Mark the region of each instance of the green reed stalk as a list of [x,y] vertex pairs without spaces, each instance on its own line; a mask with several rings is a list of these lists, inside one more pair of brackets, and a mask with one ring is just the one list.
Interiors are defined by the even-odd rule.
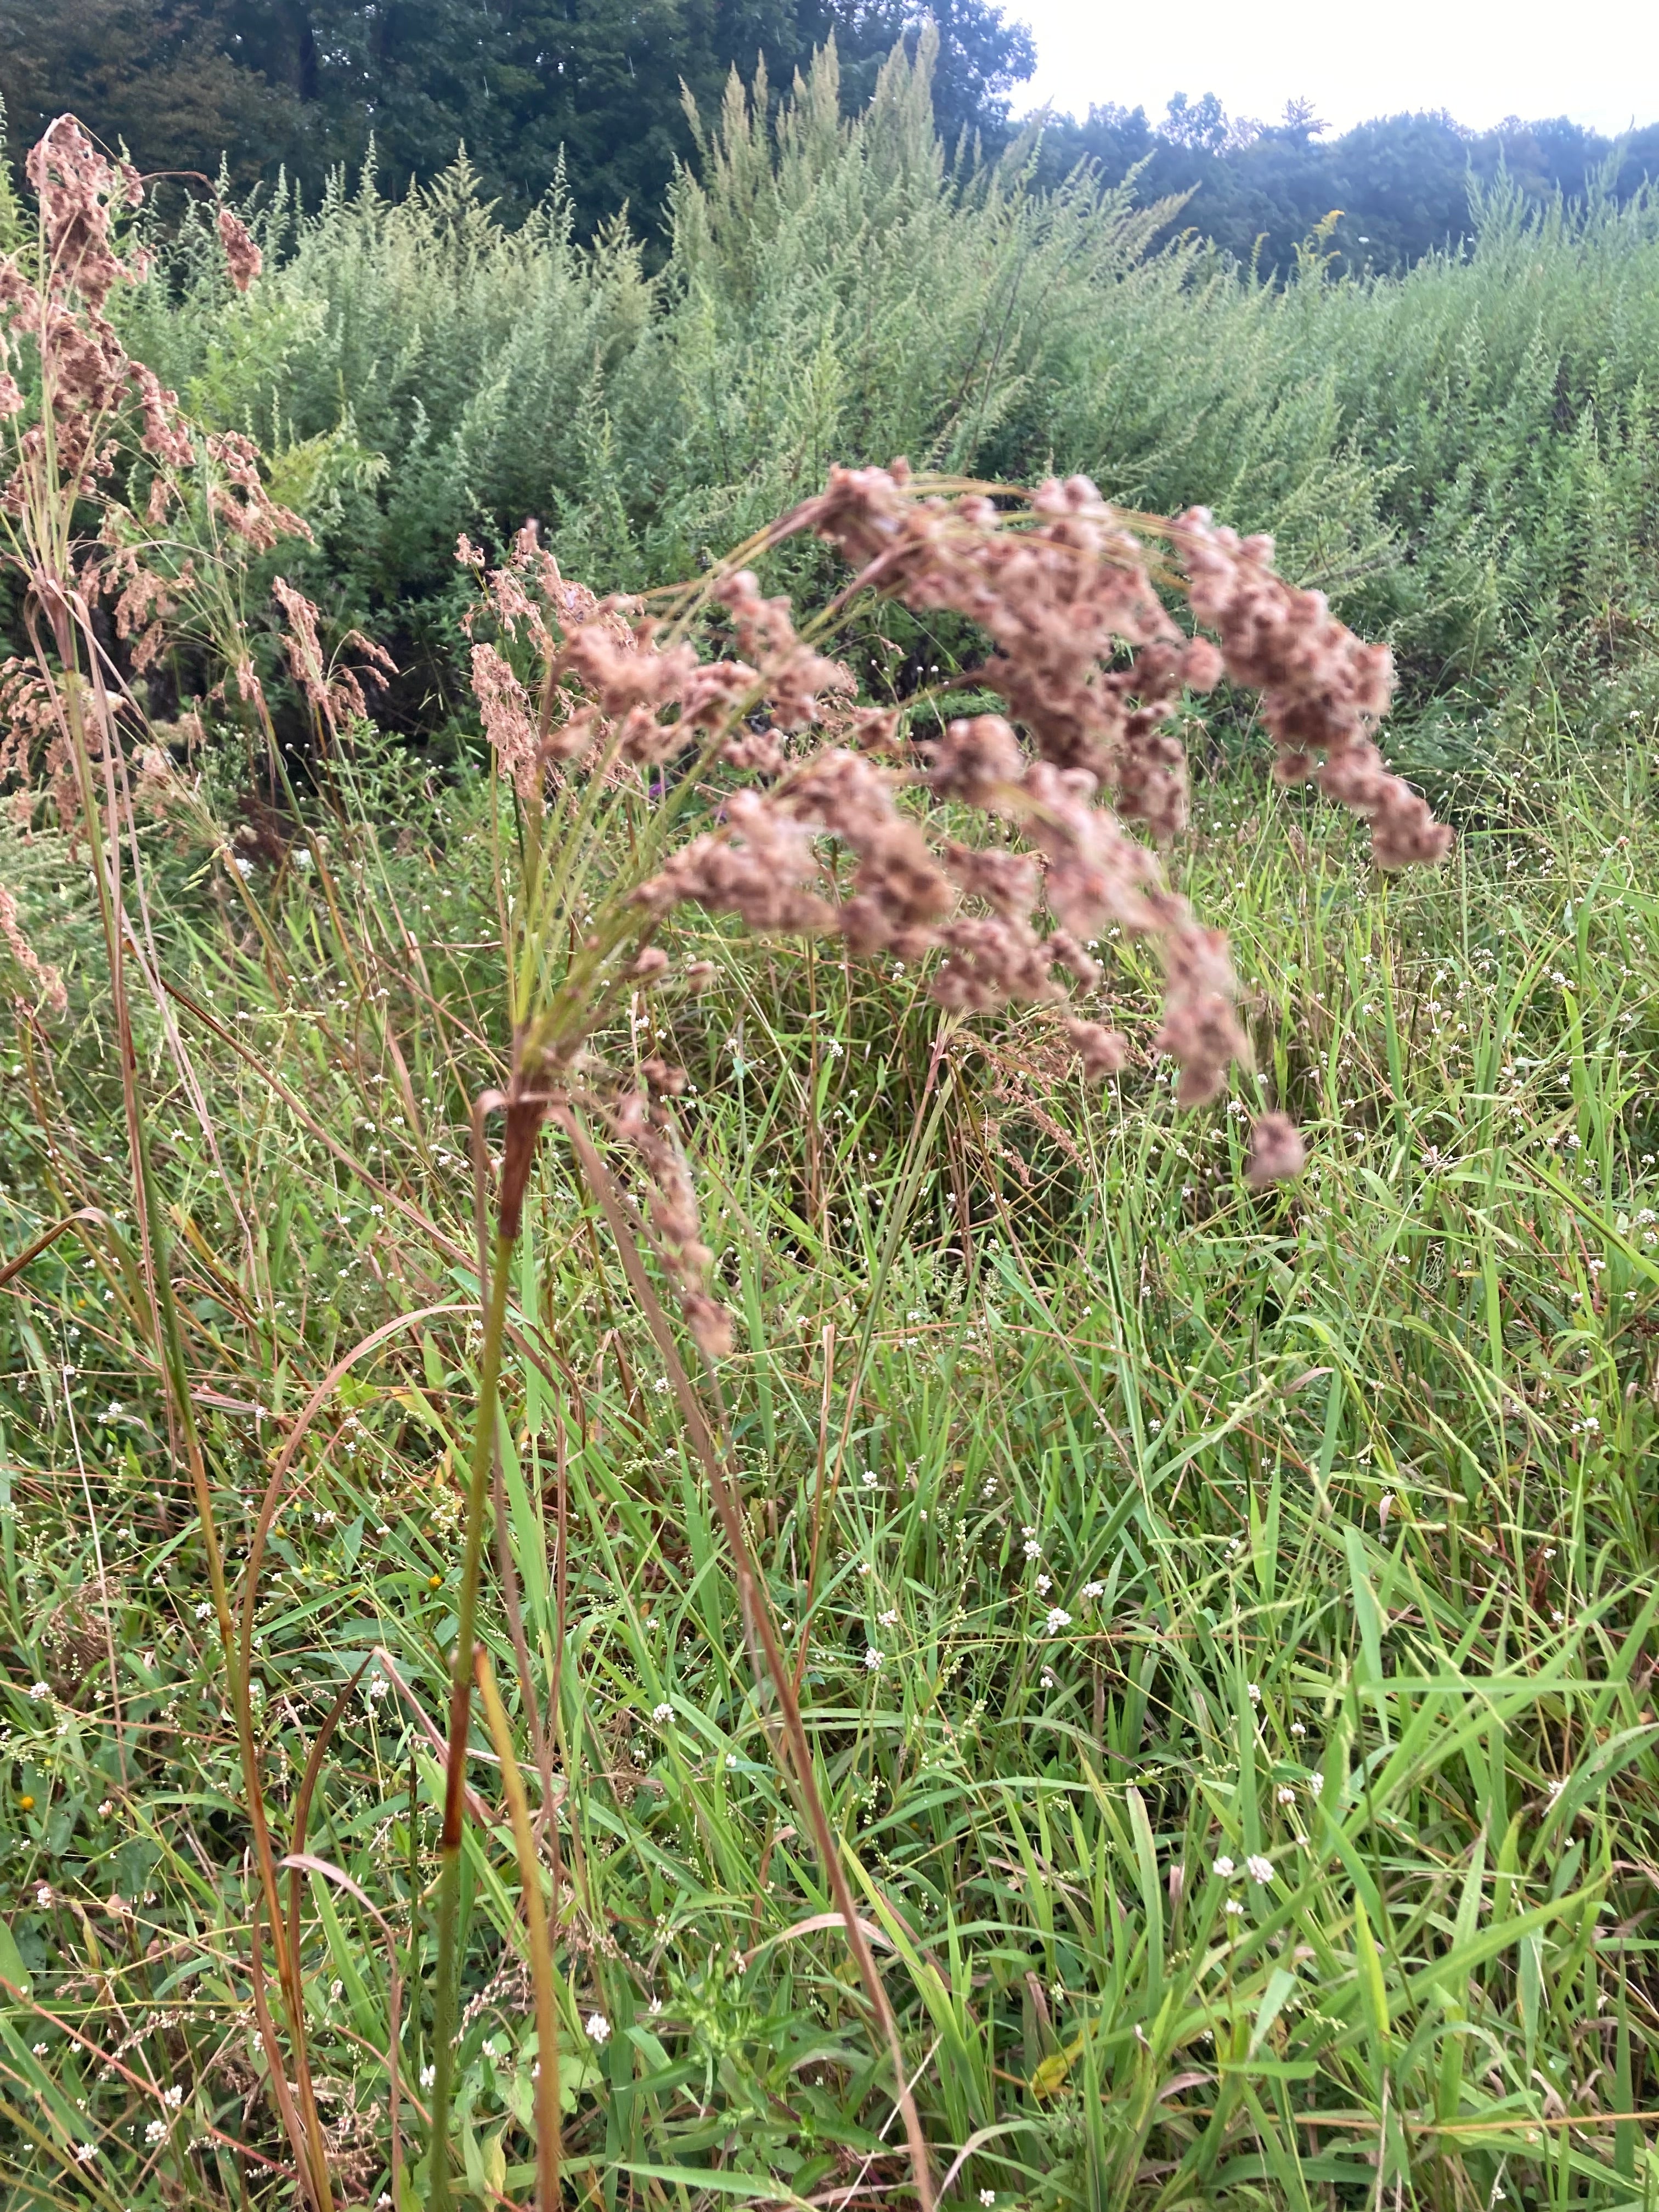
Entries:
[[559,2212],[561,2156],[558,2030],[551,1931],[540,1885],[540,1867],[523,1778],[514,1753],[510,1723],[483,1647],[475,1653],[475,1673],[489,1727],[501,1764],[503,1795],[507,1803],[520,1874],[522,1908],[531,1967],[538,2049],[534,2094],[537,2138],[538,2200],[540,2212]]
[[447,2160],[448,2117],[454,2088],[454,2048],[459,2027],[459,1882],[465,1762],[474,1674],[473,1651],[487,1492],[495,1445],[505,1317],[515,1232],[498,1225],[484,1326],[483,1358],[470,1469],[465,1542],[451,1680],[449,1728],[436,1910],[437,1946],[433,2093],[428,2200],[434,2212],[452,2212],[453,2200]]

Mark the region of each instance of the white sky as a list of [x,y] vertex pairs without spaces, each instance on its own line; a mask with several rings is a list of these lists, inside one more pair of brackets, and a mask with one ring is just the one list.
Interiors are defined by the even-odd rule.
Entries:
[[1091,101],[1143,106],[1157,122],[1173,92],[1216,93],[1229,113],[1274,122],[1291,96],[1311,98],[1320,116],[1338,131],[1367,118],[1408,110],[1443,108],[1469,127],[1486,128],[1513,114],[1529,119],[1564,115],[1609,134],[1659,120],[1659,0],[1005,0],[1006,14],[1029,22],[1039,49],[1037,77],[1018,94],[1017,108],[1048,102],[1081,118]]

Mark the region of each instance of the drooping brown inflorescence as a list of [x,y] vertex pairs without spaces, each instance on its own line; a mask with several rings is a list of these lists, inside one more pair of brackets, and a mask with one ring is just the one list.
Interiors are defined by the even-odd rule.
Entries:
[[[174,392],[163,386],[151,368],[130,356],[106,312],[112,292],[149,274],[146,257],[120,248],[118,218],[142,203],[143,182],[131,167],[107,160],[70,114],[52,123],[27,157],[26,172],[39,199],[45,253],[38,282],[17,256],[0,254],[0,422],[25,412],[24,391],[6,361],[20,340],[32,344],[40,369],[41,411],[16,438],[15,463],[0,497],[13,515],[52,499],[58,487],[73,497],[92,494],[114,468],[114,421],[125,402],[135,402],[142,421],[141,449],[157,466],[152,520],[160,520],[169,501],[168,472],[190,467],[197,452]],[[207,456],[236,491],[216,490],[215,505],[224,520],[260,550],[283,534],[310,535],[296,517],[271,503],[258,479],[254,448],[237,433],[206,441]],[[232,282],[241,290],[259,273],[260,252],[240,220],[226,209],[217,220]]]
[[0,884],[0,933],[21,969],[33,981],[41,992],[46,1007],[54,1016],[61,1018],[68,1010],[67,992],[58,968],[40,959],[22,929],[15,898],[9,888]]
[[224,251],[231,283],[239,293],[246,293],[263,271],[263,255],[242,222],[228,208],[220,207],[216,220],[216,230]]
[[1293,588],[1273,572],[1273,540],[1215,527],[1206,510],[1195,507],[1178,519],[1178,541],[1188,576],[1188,598],[1195,617],[1218,632],[1227,673],[1235,682],[1260,690],[1261,719],[1275,742],[1274,779],[1288,786],[1316,776],[1322,791],[1370,823],[1374,860],[1384,869],[1438,861],[1450,850],[1452,831],[1434,821],[1425,802],[1389,771],[1370,733],[1387,709],[1392,690],[1392,664],[1387,647],[1364,645],[1331,615],[1322,593]]
[[347,633],[342,645],[354,647],[362,657],[362,668],[355,669],[337,657],[331,663],[325,659],[319,635],[319,610],[280,574],[272,579],[272,594],[283,613],[285,652],[292,676],[321,722],[332,731],[368,719],[364,680],[381,688],[398,669],[384,649],[356,629]]
[[[839,470],[775,535],[813,532],[840,550],[863,586],[924,614],[947,610],[972,620],[992,643],[975,680],[1001,695],[1009,712],[957,720],[895,768],[897,715],[850,705],[848,672],[799,635],[787,599],[764,597],[748,570],[718,577],[707,595],[729,617],[743,659],[700,661],[687,636],[623,601],[597,602],[566,584],[538,547],[483,575],[486,603],[510,639],[524,629],[543,656],[541,706],[495,646],[474,645],[475,687],[501,772],[534,804],[554,762],[653,770],[689,752],[755,779],[724,793],[717,822],[673,852],[631,896],[651,925],[685,901],[764,932],[838,933],[852,952],[931,964],[928,988],[951,1011],[990,1012],[1016,1001],[1050,1005],[1089,1078],[1103,1079],[1127,1064],[1127,1040],[1076,1006],[1101,980],[1093,945],[1108,928],[1156,945],[1166,974],[1165,1002],[1152,1048],[1176,1060],[1182,1104],[1212,1099],[1247,1052],[1227,943],[1166,882],[1158,854],[1188,820],[1186,761],[1174,722],[1185,695],[1228,679],[1259,690],[1281,781],[1309,776],[1368,821],[1380,866],[1439,859],[1450,842],[1419,799],[1385,769],[1370,733],[1389,702],[1389,656],[1353,638],[1316,593],[1297,591],[1273,574],[1267,540],[1240,541],[1196,509],[1157,529],[1184,570],[1164,577],[1220,641],[1182,633],[1155,588],[1147,544],[1080,477],[1046,484],[1012,510],[977,494],[927,494],[898,463],[892,469]],[[664,1250],[696,1310],[699,1341],[716,1343],[688,1176],[659,1086],[611,1109],[611,1126],[645,1160]],[[1285,1115],[1269,1113],[1255,1125],[1248,1174],[1257,1188],[1300,1170],[1302,1142]],[[1001,826],[995,841],[978,845],[938,834],[945,803]],[[816,725],[855,743],[785,744]],[[850,883],[833,866],[836,846],[852,857]]]

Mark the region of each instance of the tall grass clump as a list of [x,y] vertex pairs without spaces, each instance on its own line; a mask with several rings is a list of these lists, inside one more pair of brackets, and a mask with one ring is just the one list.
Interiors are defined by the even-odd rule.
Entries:
[[[942,473],[839,466],[683,586],[598,598],[528,524],[496,556],[461,539],[455,603],[483,744],[434,760],[386,744],[368,714],[384,649],[329,621],[295,582],[309,527],[245,432],[200,425],[129,342],[136,182],[64,120],[31,158],[40,228],[6,258],[7,544],[29,650],[4,677],[15,811],[0,913],[9,999],[0,1525],[7,1648],[0,2110],[10,2203],[470,2203],[1644,2204],[1652,2199],[1653,1511],[1655,1151],[1650,1117],[1650,727],[1588,764],[1540,722],[1559,828],[1540,836],[1532,786],[1494,757],[1486,817],[1456,848],[1376,750],[1390,661],[1203,509],[1136,514],[1075,475],[1025,493]],[[896,701],[857,680],[890,617],[960,640],[959,668]],[[1182,743],[1221,683],[1257,700],[1273,773]],[[212,222],[239,298],[277,283],[234,212]],[[273,715],[266,620],[308,737],[302,781]],[[758,571],[830,582],[803,617]]]

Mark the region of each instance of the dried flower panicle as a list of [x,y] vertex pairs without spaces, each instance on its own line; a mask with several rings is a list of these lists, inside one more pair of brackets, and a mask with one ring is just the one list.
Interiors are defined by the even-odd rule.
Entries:
[[724,830],[702,833],[670,856],[661,870],[635,895],[648,912],[665,915],[679,902],[696,902],[711,913],[736,915],[750,928],[761,933],[818,933],[835,926],[836,909],[828,899],[803,887],[820,872],[811,829],[781,814],[761,793],[742,788],[727,801]]
[[683,1313],[695,1340],[708,1358],[724,1357],[732,1347],[731,1317],[708,1289],[714,1255],[703,1240],[694,1182],[666,1102],[684,1087],[684,1073],[657,1059],[646,1064],[647,1090],[625,1091],[611,1104],[608,1116],[612,1137],[637,1152],[647,1176],[649,1216],[663,1264],[679,1290]]
[[1273,571],[1273,540],[1261,535],[1241,540],[1232,530],[1217,527],[1206,510],[1194,507],[1177,520],[1177,541],[1188,575],[1188,596],[1195,617],[1218,632],[1226,672],[1232,680],[1260,690],[1261,718],[1278,749],[1273,773],[1283,785],[1316,778],[1323,792],[1370,823],[1376,864],[1386,869],[1438,861],[1449,851],[1453,833],[1434,821],[1426,803],[1399,777],[1389,775],[1370,733],[1389,707],[1394,674],[1387,647],[1365,645],[1330,613],[1323,594],[1294,588]]
[[12,657],[0,665],[0,778],[16,781],[11,806],[19,828],[28,828],[37,805],[37,776],[43,776],[59,827],[73,836],[79,818],[79,802],[71,744],[61,690],[56,679],[49,680],[33,661]]
[[19,966],[39,987],[46,1007],[53,1016],[61,1018],[68,1011],[67,992],[58,969],[42,961],[23,932],[16,898],[8,887],[0,884],[0,933]]
[[[16,440],[16,464],[0,495],[9,511],[20,516],[64,486],[72,497],[89,495],[112,472],[116,447],[109,429],[125,400],[136,400],[143,422],[141,449],[159,465],[151,495],[152,520],[160,520],[173,495],[166,473],[191,465],[196,452],[173,392],[163,386],[151,368],[129,356],[106,311],[112,291],[149,274],[144,255],[120,250],[117,220],[143,200],[137,173],[106,157],[71,114],[52,121],[27,158],[26,173],[39,200],[45,254],[38,283],[15,255],[0,255],[0,362],[20,338],[32,342],[40,366],[43,417],[24,428]],[[232,525],[267,544],[304,526],[246,483]],[[218,225],[233,282],[242,290],[258,271],[259,251],[235,216],[222,210]],[[0,421],[16,417],[26,410],[23,391],[9,368],[0,369]],[[247,467],[248,441],[225,433],[222,441],[227,473]]]
[[763,598],[754,573],[744,569],[722,578],[714,586],[713,597],[729,614],[741,653],[754,666],[776,726],[787,732],[799,731],[822,719],[823,694],[855,689],[849,670],[818,653],[799,638],[787,597]]
[[365,679],[383,689],[388,678],[398,672],[385,649],[356,629],[348,632],[342,644],[354,647],[362,658],[360,671],[336,658],[331,663],[325,659],[319,634],[319,610],[280,574],[272,579],[272,592],[285,617],[284,647],[292,676],[322,722],[333,732],[368,719],[368,702],[362,687]]
[[[1248,1051],[1228,945],[1167,883],[1158,850],[1187,820],[1187,771],[1176,723],[1184,696],[1227,678],[1259,687],[1283,777],[1310,774],[1369,821],[1382,863],[1438,858],[1449,838],[1407,787],[1385,772],[1369,733],[1388,702],[1389,657],[1346,632],[1317,594],[1297,592],[1273,573],[1268,546],[1217,530],[1199,509],[1162,528],[1183,562],[1191,608],[1220,641],[1183,635],[1158,594],[1145,544],[1084,477],[1045,484],[1016,513],[977,495],[926,495],[899,463],[890,470],[840,471],[780,531],[814,531],[842,551],[865,586],[923,615],[947,609],[978,624],[993,647],[977,677],[1009,709],[951,721],[938,739],[897,757],[893,714],[853,704],[848,672],[799,634],[786,599],[765,597],[749,570],[716,577],[705,598],[729,619],[741,659],[701,660],[687,633],[623,600],[598,601],[566,583],[530,531],[495,570],[463,540],[457,557],[477,574],[498,641],[473,645],[474,687],[501,772],[532,804],[557,763],[652,775],[690,752],[750,781],[709,795],[717,813],[631,893],[648,927],[688,901],[763,933],[837,933],[852,952],[927,964],[930,993],[951,1011],[988,1013],[1015,1002],[1048,1006],[1088,1079],[1102,1081],[1127,1065],[1127,1040],[1077,1005],[1101,982],[1097,942],[1107,928],[1156,946],[1167,982],[1153,1048],[1179,1063],[1178,1101],[1192,1106],[1214,1097]],[[730,1327],[710,1296],[690,1175],[665,1104],[673,1086],[648,1076],[609,1110],[612,1134],[637,1150],[650,1176],[652,1219],[700,1343],[723,1346]],[[1249,1174],[1257,1188],[1299,1169],[1302,1143],[1285,1116],[1268,1114],[1256,1125]],[[1000,826],[983,845],[938,833],[946,805]],[[516,644],[540,657],[540,700],[507,655]],[[780,735],[818,730],[817,750],[785,750]]]
[[471,647],[471,686],[486,734],[495,753],[498,772],[513,782],[521,799],[528,800],[538,788],[544,769],[534,711],[527,693],[507,661],[493,644],[475,641]]
[[113,613],[117,636],[130,646],[134,669],[141,674],[155,664],[166,648],[168,620],[177,612],[179,602],[195,585],[194,562],[187,556],[174,574],[167,576],[145,565],[142,550],[132,544],[118,542],[113,544],[103,567],[101,580],[105,596],[114,598]]
[[1305,1163],[1305,1147],[1302,1137],[1289,1116],[1280,1112],[1269,1112],[1258,1118],[1253,1131],[1247,1162],[1247,1179],[1253,1188],[1261,1189],[1274,1182],[1298,1176]]
[[212,513],[256,554],[269,552],[285,536],[312,542],[313,533],[301,517],[272,501],[259,472],[258,447],[241,433],[227,431],[212,434],[205,441],[206,455],[214,470],[208,498]]
[[239,293],[246,293],[263,271],[263,258],[260,249],[240,218],[228,207],[221,206],[216,217],[216,232],[225,252],[228,270],[232,284]]

